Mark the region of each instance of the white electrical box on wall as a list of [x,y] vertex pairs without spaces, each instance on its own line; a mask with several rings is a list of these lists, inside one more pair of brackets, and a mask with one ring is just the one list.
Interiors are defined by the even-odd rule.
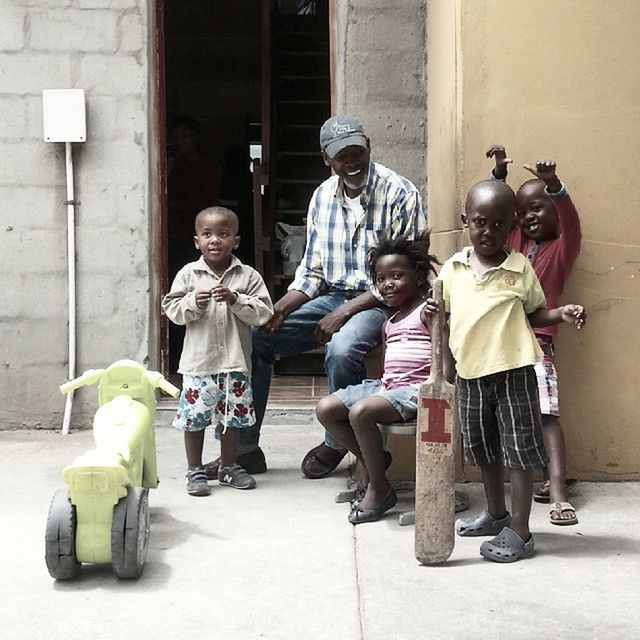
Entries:
[[84,90],[78,89],[67,89],[65,90],[43,90],[43,110],[44,142],[86,142],[86,119]]

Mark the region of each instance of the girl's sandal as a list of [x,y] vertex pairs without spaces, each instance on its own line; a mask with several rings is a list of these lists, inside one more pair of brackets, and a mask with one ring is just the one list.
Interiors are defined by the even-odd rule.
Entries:
[[[533,496],[533,501],[540,503],[545,503],[545,504],[550,502],[550,483],[547,479],[540,484],[538,488],[535,492]],[[569,478],[565,480],[565,487],[568,492],[578,484],[578,480],[574,478]]]
[[[549,505],[549,516],[551,524],[563,526],[578,524],[578,519],[574,507],[568,502],[557,502]],[[567,518],[561,518],[562,514],[574,514]]]
[[534,501],[540,503],[548,503],[550,499],[550,482],[547,480],[541,483],[538,488],[535,492],[533,496]]

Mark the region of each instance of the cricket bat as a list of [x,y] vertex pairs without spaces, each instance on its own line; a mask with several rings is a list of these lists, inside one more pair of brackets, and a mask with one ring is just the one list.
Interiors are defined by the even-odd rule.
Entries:
[[431,332],[432,348],[431,368],[428,380],[421,385],[419,390],[416,438],[415,529],[415,555],[420,564],[434,564],[446,561],[452,553],[454,544],[455,490],[455,470],[454,397],[455,387],[445,380],[443,370],[443,341],[445,317],[442,282],[438,279],[434,283],[433,297],[440,303],[440,311],[434,315]]

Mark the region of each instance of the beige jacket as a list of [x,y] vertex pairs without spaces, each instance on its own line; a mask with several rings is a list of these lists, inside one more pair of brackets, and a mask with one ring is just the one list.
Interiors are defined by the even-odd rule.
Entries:
[[[202,257],[184,266],[175,277],[170,292],[163,297],[162,308],[167,317],[177,325],[186,325],[186,333],[178,370],[182,374],[201,375],[235,371],[250,373],[252,344],[251,326],[262,326],[273,316],[273,305],[262,277],[255,269],[243,263],[233,255],[231,264],[219,281]],[[239,295],[234,305],[212,301],[202,310],[196,306],[195,291],[211,288],[220,283]]]

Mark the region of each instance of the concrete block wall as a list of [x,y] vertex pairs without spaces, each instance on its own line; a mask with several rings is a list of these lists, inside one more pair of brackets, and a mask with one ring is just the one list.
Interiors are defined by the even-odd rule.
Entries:
[[426,0],[398,0],[390,4],[381,0],[333,0],[334,94],[334,112],[355,113],[362,119],[372,144],[372,158],[412,180],[425,196],[426,192]]
[[[66,190],[64,144],[42,142],[42,89],[75,88],[85,89],[87,112],[87,143],[74,145],[76,198],[82,201],[76,212],[77,314],[77,372],[106,365],[124,356],[146,363],[149,355],[149,248],[150,244],[148,118],[148,3],[144,0],[0,0],[0,157],[0,276],[4,293],[0,307],[0,429],[27,427],[55,428],[60,426],[65,401],[56,388],[67,378],[68,355]],[[95,408],[96,390],[88,389],[75,394],[73,427],[86,427]]]

